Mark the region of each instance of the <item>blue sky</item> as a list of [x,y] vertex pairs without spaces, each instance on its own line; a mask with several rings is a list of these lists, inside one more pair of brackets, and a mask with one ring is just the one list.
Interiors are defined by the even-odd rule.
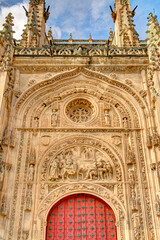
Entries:
[[[46,0],[46,5],[50,5],[50,17],[46,25],[47,31],[51,25],[52,29],[54,38],[69,39],[69,33],[72,33],[74,39],[88,39],[91,32],[93,39],[107,39],[109,32],[110,28],[114,28],[113,22],[110,13],[109,5],[114,5],[114,0],[50,0]],[[136,11],[136,15],[134,18],[134,22],[136,26],[136,29],[140,36],[140,39],[145,39],[147,36],[145,32],[147,29],[147,17],[149,13],[155,11],[160,23],[160,0],[130,0],[131,2],[132,9],[138,4],[138,8]],[[5,16],[10,12],[12,12],[15,18],[14,21],[15,25],[14,30],[16,31],[15,38],[19,39],[22,32],[23,27],[26,22],[26,18],[25,13],[22,7],[24,5],[27,9],[29,0],[0,0],[0,28],[2,28],[1,26],[4,21]]]

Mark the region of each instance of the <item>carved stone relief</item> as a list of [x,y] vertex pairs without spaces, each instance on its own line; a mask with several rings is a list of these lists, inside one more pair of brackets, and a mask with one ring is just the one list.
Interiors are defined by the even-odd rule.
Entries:
[[32,184],[28,184],[27,187],[26,195],[25,202],[25,211],[31,211],[32,207]]
[[48,176],[48,180],[52,181],[77,180],[100,180],[104,181],[105,180],[109,180],[113,179],[113,167],[108,159],[99,151],[91,147],[82,146],[80,147],[76,147],[65,150],[57,155],[55,157],[50,163],[49,167]]
[[[42,156],[42,162],[37,172],[37,168],[33,160],[29,161],[29,159],[35,159],[34,154],[30,154],[30,158],[26,161],[26,183],[24,183],[26,188],[25,195],[27,197],[22,196],[22,202],[26,201],[22,209],[21,215],[23,215],[23,211],[31,211],[32,207],[32,184],[35,179],[37,182],[36,173],[40,171],[40,175],[38,179],[40,188],[36,191],[39,191],[39,197],[38,201],[41,205],[41,210],[47,211],[51,203],[61,197],[75,191],[87,191],[104,196],[105,200],[110,199],[110,193],[114,195],[111,200],[118,210],[123,213],[122,208],[118,207],[117,198],[125,205],[124,196],[123,174],[122,173],[123,163],[120,154],[111,145],[103,143],[102,141],[86,137],[88,133],[83,137],[81,137],[81,132],[78,137],[71,137],[61,142],[53,147]],[[128,150],[126,156],[127,171],[128,189],[131,210],[132,222],[135,238],[137,240],[141,239],[141,232],[138,226],[141,222],[142,214],[141,203],[139,203],[139,198],[140,194],[139,187],[140,185],[137,181],[137,173],[134,150],[135,148],[133,141],[128,141]],[[112,111],[119,112],[117,120],[120,115],[121,117],[120,121],[124,131],[131,131],[127,129],[134,126],[138,127],[138,118],[135,110],[132,113],[137,121],[135,125],[133,125],[130,113],[126,106],[130,106],[133,111],[134,106],[128,105],[124,105],[113,96],[111,102],[108,96],[106,98],[110,104],[110,108],[108,108],[104,105],[102,112],[106,126],[111,127],[114,119],[112,116]],[[145,189],[143,189],[145,196],[146,207],[149,217],[151,223],[152,221],[151,217],[150,200],[148,197],[148,190],[146,182],[146,175],[142,149],[141,144],[141,137],[139,136],[137,141],[139,141],[138,148],[140,155],[139,160],[142,168],[142,175],[145,185]],[[45,110],[53,101],[53,99],[41,103],[35,114],[32,118],[34,123],[32,126],[40,128],[41,124],[41,117]],[[59,120],[59,108],[56,106],[50,108],[50,126],[54,128]],[[112,142],[118,151],[120,149],[118,147],[122,145],[122,132],[112,132]],[[22,156],[22,150],[25,142],[22,139],[19,152],[17,166],[16,183],[20,184],[19,172]],[[47,133],[42,133],[44,134],[39,141],[45,146],[49,146],[51,142],[51,139]],[[26,126],[25,123],[31,105],[26,108],[23,126]],[[15,216],[15,207],[12,205],[11,218]],[[17,198],[17,186],[15,184],[14,193],[15,201]],[[11,219],[10,230],[10,239],[12,239],[12,225],[13,221]],[[42,155],[39,153],[39,162]],[[97,93],[98,99],[102,98]],[[106,95],[112,94],[106,91]],[[45,197],[48,199],[43,202]],[[65,91],[61,94],[67,94]],[[23,131],[22,138],[25,133]],[[21,235],[20,234],[18,238],[19,240]],[[52,115],[54,115],[52,120]]]

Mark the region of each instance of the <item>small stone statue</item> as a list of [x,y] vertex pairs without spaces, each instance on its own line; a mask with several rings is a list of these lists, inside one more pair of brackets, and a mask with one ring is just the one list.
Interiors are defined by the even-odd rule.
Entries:
[[32,163],[29,167],[28,175],[28,179],[29,181],[33,181],[34,179],[34,166]]
[[104,110],[105,122],[107,126],[111,126],[111,117],[109,112],[110,111],[106,109]]
[[129,118],[125,117],[121,120],[123,120],[123,126],[124,128],[128,128],[128,119]]
[[53,112],[51,116],[51,126],[53,127],[57,126],[58,118],[58,109],[55,109],[51,112]]
[[36,117],[34,119],[34,127],[38,128],[39,126],[39,119],[40,118]]
[[135,174],[133,169],[129,169],[128,172],[128,179],[130,186],[133,186],[131,187],[135,186]]

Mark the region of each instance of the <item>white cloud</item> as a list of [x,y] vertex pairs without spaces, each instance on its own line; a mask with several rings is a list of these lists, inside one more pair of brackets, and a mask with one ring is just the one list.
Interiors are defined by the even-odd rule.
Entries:
[[[73,33],[73,38],[87,38],[89,37],[89,33],[92,33],[92,38],[107,38],[110,27],[113,27],[113,22],[110,13],[109,5],[113,5],[111,6],[114,7],[114,0],[99,0],[101,1],[93,0],[46,0],[46,8],[49,4],[51,6],[50,11],[51,12],[49,20],[47,22],[47,29],[50,25],[52,28],[54,38],[69,38],[69,33]],[[10,12],[12,12],[14,17],[15,17],[14,22],[14,30],[16,31],[15,38],[19,39],[27,19],[25,15],[25,12],[22,7],[24,5],[27,7],[29,0],[21,0],[23,3],[18,3],[10,7],[6,7],[1,7],[0,12],[0,29],[5,19],[6,15]],[[145,38],[145,34],[147,21],[147,16],[150,10],[151,10],[150,5],[152,0],[148,0],[148,5],[147,3],[143,9],[143,1],[135,0],[131,0],[132,6],[132,10],[138,3],[139,7],[136,12],[135,21],[137,31],[141,34],[140,38]],[[9,0],[0,0],[1,6],[4,1],[6,6]],[[155,7],[159,2],[159,0],[154,0]]]
[[95,20],[98,20],[101,16],[101,15],[104,11],[104,10],[106,7],[106,0],[102,0],[98,2],[97,0],[92,0],[91,9],[92,18]]
[[[80,0],[82,1],[76,0],[46,0],[46,6],[51,5],[50,12],[51,12],[50,17],[47,23],[47,29],[49,25],[52,27],[53,37],[56,38],[60,38],[64,36],[69,38],[69,33],[73,33],[73,38],[88,38],[90,33],[97,32],[105,28],[109,19],[107,15],[106,9],[109,4],[106,0],[102,0],[98,3],[97,0]],[[23,5],[28,9],[27,4],[28,6],[29,0],[23,0],[23,3],[18,3],[10,7],[1,7],[0,14],[1,23],[5,21],[6,15],[10,12],[12,12],[14,17],[14,31],[16,32],[13,36],[17,39],[21,39],[22,30],[26,23],[27,19],[25,15],[25,11],[23,9]],[[108,0],[109,2],[112,1],[113,3],[113,0]],[[1,29],[2,24],[0,26]]]
[[14,18],[14,28],[13,28],[15,32],[14,37],[19,40],[22,33],[22,29],[23,29],[25,24],[26,24],[27,19],[23,7],[24,5],[27,9],[28,7],[28,1],[26,0],[21,3],[19,3],[10,7],[1,7],[0,14],[1,23],[0,21],[0,27],[1,29],[4,22],[5,22],[5,18],[8,14],[10,12],[13,14]]

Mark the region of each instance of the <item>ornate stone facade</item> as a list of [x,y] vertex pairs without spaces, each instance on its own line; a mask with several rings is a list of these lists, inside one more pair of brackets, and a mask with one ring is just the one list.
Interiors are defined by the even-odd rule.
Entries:
[[[0,132],[0,240],[46,240],[46,231],[47,217],[50,210],[58,201],[73,194],[91,194],[103,200],[113,209],[116,218],[117,234],[117,240],[160,240],[159,228],[160,224],[160,102],[159,96],[160,88],[160,71],[159,67],[160,45],[160,28],[156,18],[153,14],[149,14],[149,24],[148,39],[146,43],[140,41],[133,25],[133,17],[136,12],[131,12],[129,1],[121,1],[115,0],[115,8],[112,12],[112,16],[115,23],[115,35],[111,30],[109,41],[93,40],[90,35],[89,40],[74,40],[71,35],[69,40],[53,40],[51,29],[46,37],[44,30],[49,13],[45,8],[45,1],[31,1],[27,13],[28,21],[20,42],[15,43],[12,30],[13,22],[12,14],[7,15],[3,31],[0,31],[0,79],[1,83],[0,96],[1,119]],[[41,18],[40,25],[35,21]]]

